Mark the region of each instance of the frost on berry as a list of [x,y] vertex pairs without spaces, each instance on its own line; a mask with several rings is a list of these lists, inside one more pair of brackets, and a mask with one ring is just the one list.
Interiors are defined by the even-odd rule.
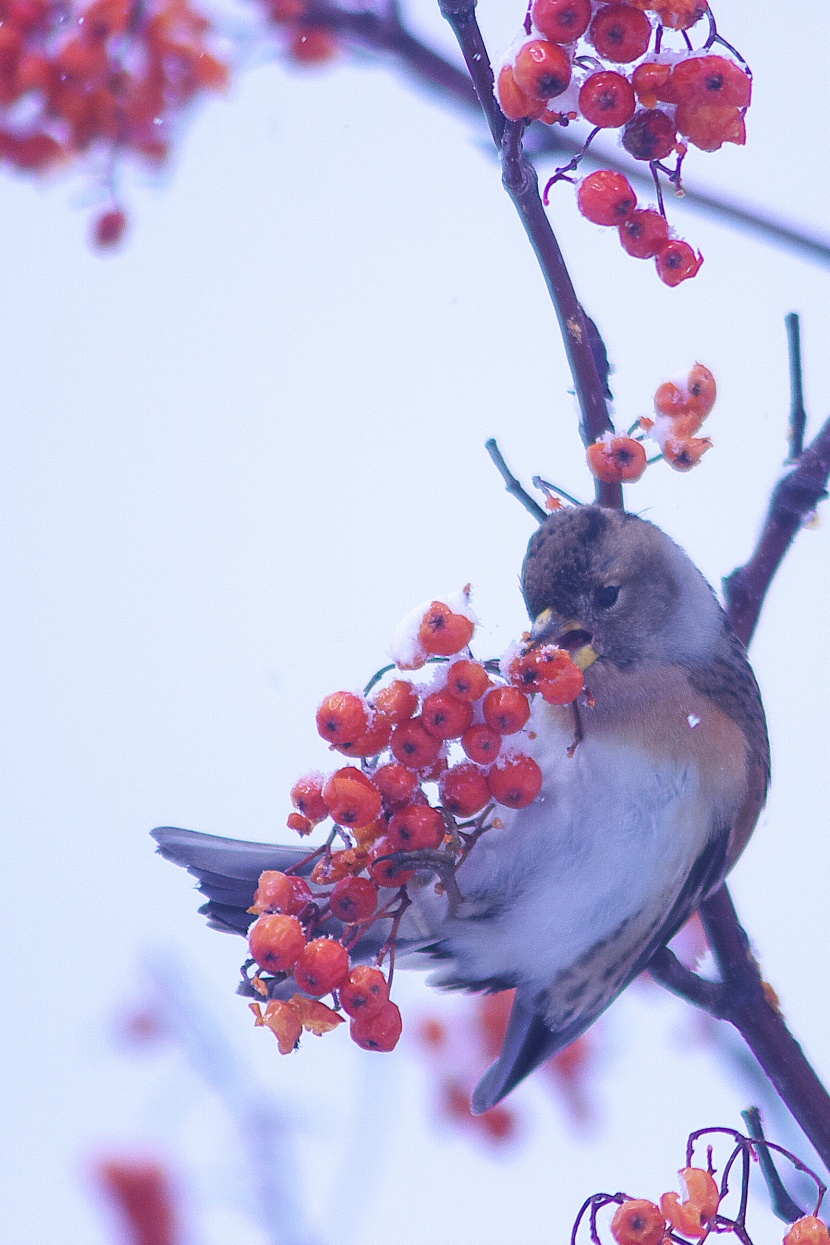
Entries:
[[641,478],[646,468],[647,462],[645,451],[641,443],[630,437],[607,433],[588,448],[587,453],[588,466],[595,478],[607,482],[633,482]]

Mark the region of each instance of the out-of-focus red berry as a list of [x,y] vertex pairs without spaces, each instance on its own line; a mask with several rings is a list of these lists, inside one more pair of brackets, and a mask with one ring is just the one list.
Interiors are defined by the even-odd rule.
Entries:
[[344,767],[329,777],[323,789],[323,796],[332,817],[338,824],[350,827],[361,827],[369,824],[375,820],[381,812],[382,800],[380,792],[371,780],[355,767]]
[[581,87],[579,95],[579,108],[584,118],[593,125],[603,128],[615,128],[624,125],[634,114],[636,106],[635,94],[631,83],[622,75],[613,71],[600,71],[589,76]]
[[624,250],[635,258],[653,258],[668,240],[668,226],[666,220],[659,212],[652,209],[641,209],[632,213],[630,217],[619,226],[619,237]]
[[668,114],[658,109],[642,109],[635,113],[633,117],[626,125],[622,134],[622,145],[636,159],[646,161],[665,158],[672,152],[677,140],[674,122]]
[[302,1034],[302,1024],[295,1010],[288,1001],[280,1000],[271,1000],[267,1005],[263,1014],[258,1004],[251,1005],[257,1026],[267,1026],[277,1038],[280,1054],[290,1054],[295,1048]]
[[702,150],[709,152],[719,150],[726,141],[738,145],[746,145],[746,126],[742,111],[736,107],[724,106],[703,106],[685,103],[680,103],[675,114],[675,123],[679,132],[695,146]]
[[480,764],[489,764],[497,758],[501,749],[502,736],[485,723],[472,725],[463,735],[461,741],[462,747],[470,759]]
[[337,747],[352,743],[365,734],[369,724],[369,708],[363,698],[349,692],[341,691],[327,696],[318,707],[316,718],[317,729],[322,738]]
[[251,956],[264,969],[273,973],[289,972],[306,944],[305,934],[301,925],[295,916],[287,914],[266,914],[258,917],[249,934],[249,944]]
[[402,808],[412,802],[412,798],[418,786],[418,779],[413,771],[398,762],[392,762],[378,768],[373,775],[373,781],[381,793],[384,805],[391,810]]
[[295,994],[289,1002],[303,1028],[319,1036],[334,1029],[344,1022],[343,1017],[331,1008],[315,999],[308,998],[303,995]]
[[470,702],[456,699],[446,688],[432,693],[425,697],[422,709],[421,720],[426,731],[442,740],[459,738],[473,721],[473,707]]
[[469,762],[464,762],[449,769],[443,776],[439,784],[442,804],[453,816],[465,818],[472,816],[483,809],[490,799],[490,792],[486,775],[476,765]]
[[827,1245],[830,1240],[830,1234],[825,1224],[815,1216],[804,1216],[794,1222],[783,1239],[784,1245]]
[[419,717],[404,722],[396,728],[391,737],[391,750],[394,757],[403,765],[413,770],[421,770],[433,764],[437,760],[443,741],[427,731]]
[[705,54],[690,57],[674,66],[671,81],[678,100],[682,103],[701,106],[712,105],[745,108],[749,105],[751,97],[751,78],[733,61],[719,55]]
[[363,1049],[378,1051],[390,1051],[394,1049],[400,1038],[402,1030],[402,1021],[399,1009],[393,1002],[387,1000],[378,1011],[370,1015],[362,1014],[351,1020],[350,1033],[353,1040]]
[[169,1175],[161,1163],[139,1159],[113,1159],[105,1160],[96,1166],[95,1177],[107,1195],[116,1205],[124,1218],[130,1239],[138,1245],[174,1245],[180,1239],[180,1230],[175,1209],[174,1194]]
[[339,988],[340,1001],[344,1011],[352,1018],[377,1014],[388,1000],[389,995],[388,984],[383,974],[379,969],[359,964],[351,970],[348,977]]
[[695,276],[703,263],[703,256],[699,253],[695,253],[689,244],[680,240],[670,240],[658,253],[655,259],[657,271],[661,280],[670,287],[675,287],[683,281]]
[[671,85],[672,65],[655,62],[644,62],[635,68],[632,77],[632,87],[640,103],[647,109],[653,109],[658,102],[677,103],[677,97]]
[[260,876],[253,904],[249,911],[258,915],[267,911],[273,911],[292,912],[294,894],[290,879],[285,873],[278,871],[264,871]]
[[434,601],[423,617],[418,634],[418,640],[422,648],[431,655],[452,656],[468,646],[474,632],[474,623],[464,615],[453,612],[445,603]]
[[290,797],[295,808],[312,823],[316,824],[326,819],[329,815],[329,810],[323,797],[323,789],[324,779],[321,774],[309,774],[297,780],[291,790]]
[[446,690],[458,700],[474,702],[481,698],[491,685],[491,680],[484,666],[477,662],[466,659],[459,659],[450,666],[447,675]]
[[571,60],[560,44],[544,39],[531,39],[522,46],[516,56],[513,70],[516,83],[521,90],[534,99],[551,99],[563,93],[569,85],[571,77]]
[[539,794],[542,784],[542,773],[537,763],[531,757],[517,754],[507,759],[499,762],[488,772],[488,781],[491,795],[496,802],[509,808],[521,808],[530,804]]
[[345,979],[349,971],[349,959],[347,951],[340,943],[329,938],[318,938],[306,944],[300,953],[294,967],[294,977],[300,989],[313,996],[318,997],[327,994]]
[[636,209],[637,196],[628,180],[620,173],[610,170],[597,170],[583,179],[578,188],[577,201],[581,214],[594,223],[605,226],[618,226]]
[[530,715],[530,702],[523,692],[515,687],[495,687],[488,692],[483,701],[483,711],[486,724],[493,730],[502,735],[515,734],[526,724]]
[[535,99],[530,96],[518,86],[515,79],[513,67],[509,65],[504,65],[498,75],[496,92],[498,101],[502,111],[509,120],[534,119],[540,117],[545,110],[546,104],[545,100]]
[[377,708],[394,727],[411,718],[417,712],[419,701],[418,695],[412,684],[406,680],[397,679],[381,690],[374,696],[374,703]]
[[113,248],[117,246],[124,236],[127,226],[127,216],[121,208],[113,208],[100,215],[95,221],[93,231],[93,238],[96,246],[103,249]]
[[394,864],[392,860],[381,859],[390,856],[400,848],[390,844],[387,838],[383,837],[376,842],[371,849],[369,855],[370,865],[369,870],[373,879],[380,887],[393,889],[406,885],[415,875],[413,870]]
[[645,471],[647,463],[645,450],[640,443],[627,436],[614,436],[607,439],[601,439],[587,448],[587,460],[589,469],[596,478],[606,482],[632,482],[638,480]]
[[619,1206],[611,1221],[611,1232],[618,1245],[661,1245],[666,1224],[660,1208],[650,1201],[643,1199],[629,1199]]
[[331,61],[337,55],[338,49],[337,41],[330,31],[323,27],[302,26],[296,29],[291,38],[288,49],[290,56],[296,61],[302,64],[323,64]]
[[335,917],[347,924],[355,924],[368,920],[377,908],[378,893],[376,884],[368,878],[353,876],[342,879],[336,884],[329,898],[330,910]]
[[600,56],[615,63],[628,63],[638,59],[647,51],[652,33],[651,23],[644,13],[625,4],[610,4],[602,7],[597,11],[591,23],[589,37]]
[[534,0],[531,12],[533,23],[544,37],[556,43],[567,44],[574,42],[587,30],[591,17],[591,9],[590,0]]
[[443,818],[438,810],[427,805],[413,805],[394,814],[390,820],[387,835],[388,850],[395,851],[401,850],[408,851],[438,848],[446,832],[446,828]]

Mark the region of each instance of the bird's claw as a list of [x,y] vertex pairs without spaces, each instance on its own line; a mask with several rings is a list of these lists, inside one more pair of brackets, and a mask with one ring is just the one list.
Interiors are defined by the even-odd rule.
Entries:
[[456,866],[454,857],[447,852],[436,849],[423,848],[411,851],[401,850],[391,854],[390,859],[396,867],[411,869],[428,869],[436,874],[448,898],[450,912],[453,916],[463,901],[463,897],[458,886],[456,875]]

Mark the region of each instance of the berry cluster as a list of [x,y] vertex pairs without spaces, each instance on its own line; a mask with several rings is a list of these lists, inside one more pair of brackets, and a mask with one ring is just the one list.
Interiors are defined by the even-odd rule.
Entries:
[[[714,406],[717,394],[715,377],[703,364],[696,363],[686,378],[665,382],[659,387],[654,398],[655,418],[641,417],[638,422],[639,428],[657,442],[661,457],[675,470],[683,472],[691,470],[712,445],[711,439],[694,436]],[[588,465],[594,477],[607,483],[633,482],[641,478],[649,462],[642,441],[629,434],[622,435],[609,432],[587,448]]]
[[[553,705],[570,705],[583,690],[583,673],[566,651],[550,645],[518,648],[502,661],[476,662],[468,648],[475,629],[466,589],[455,605],[433,601],[395,638],[396,663],[374,677],[364,695],[341,690],[326,697],[316,712],[317,731],[332,749],[354,761],[328,775],[308,774],[294,784],[288,826],[304,837],[324,821],[334,823],[324,843],[287,872],[263,872],[251,911],[257,918],[249,933],[250,966],[259,966],[248,984],[268,1002],[252,1004],[257,1024],[273,1029],[283,1054],[294,1048],[304,1028],[318,1034],[337,1027],[348,1014],[352,1039],[365,1049],[392,1050],[401,1034],[400,1012],[389,996],[398,927],[412,900],[408,889],[418,870],[436,873],[445,889],[455,885],[455,873],[486,830],[502,826],[496,808],[520,809],[531,803],[541,791],[542,774],[536,761],[516,743],[534,736],[528,727],[534,695]],[[381,920],[391,923],[373,967],[360,962],[367,930]],[[387,674],[423,669],[429,662],[435,674],[428,686]],[[388,958],[388,980],[381,970]],[[331,994],[332,1006],[319,1002]]]
[[[566,125],[582,117],[592,128],[584,146],[569,164],[557,170],[545,189],[545,203],[551,186],[559,180],[569,180],[597,134],[605,130],[619,130],[622,146],[631,157],[650,164],[658,196],[658,209],[637,207],[637,197],[626,178],[607,169],[592,174],[579,185],[578,204],[581,212],[594,223],[617,227],[624,250],[638,258],[655,258],[659,277],[671,287],[697,274],[703,260],[687,243],[671,237],[664,210],[659,173],[680,192],[680,168],[689,143],[707,152],[717,150],[726,142],[745,144],[745,113],[751,98],[751,76],[743,63],[714,51],[715,45],[734,53],[718,34],[707,0],[620,0],[611,4],[594,0],[532,0],[525,28],[527,36],[515,46],[497,74],[497,98],[508,120]],[[702,47],[694,48],[688,31],[706,17],[709,33]],[[667,32],[679,32],[682,50],[665,49]],[[662,162],[675,156],[673,169]]]
[[[748,1183],[763,1144],[767,1161],[772,1162],[772,1152],[782,1156],[815,1181],[817,1192],[814,1213],[797,1218],[783,1238],[783,1245],[830,1245],[830,1233],[818,1214],[825,1190],[819,1178],[791,1153],[765,1139],[762,1144],[727,1127],[701,1130],[691,1135],[687,1145],[686,1166],[678,1173],[684,1193],[682,1200],[676,1192],[665,1192],[658,1203],[622,1194],[595,1194],[585,1202],[577,1217],[572,1238],[576,1240],[580,1225],[587,1217],[592,1242],[600,1243],[598,1215],[605,1207],[616,1206],[609,1228],[616,1245],[664,1245],[668,1242],[690,1245],[714,1234],[730,1233],[744,1245],[752,1245],[746,1224]],[[732,1143],[732,1152],[724,1165],[719,1183],[712,1161],[713,1145],[707,1145],[707,1168],[691,1165],[695,1144],[703,1137],[713,1140],[728,1137]],[[733,1171],[741,1171],[740,1189],[731,1190],[729,1179]],[[743,1155],[744,1161],[738,1168],[736,1160]]]

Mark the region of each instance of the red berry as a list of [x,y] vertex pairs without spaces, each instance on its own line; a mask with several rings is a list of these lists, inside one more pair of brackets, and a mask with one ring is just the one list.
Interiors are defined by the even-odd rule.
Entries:
[[387,838],[383,837],[376,842],[371,849],[369,855],[370,864],[369,870],[374,881],[380,886],[386,888],[396,888],[406,885],[414,876],[414,871],[395,864],[390,860],[385,860],[380,858],[390,856],[400,848],[390,844]]
[[264,871],[260,876],[252,907],[249,911],[260,914],[266,911],[292,912],[293,891],[290,878],[281,871]]
[[418,632],[418,640],[422,648],[431,655],[451,656],[459,652],[469,644],[474,632],[474,623],[464,615],[455,613],[444,603],[434,601],[424,616]]
[[685,280],[695,276],[703,263],[703,257],[700,253],[696,254],[686,242],[678,240],[669,240],[656,256],[656,267],[661,280],[670,287],[676,286]]
[[358,965],[352,969],[347,979],[339,988],[340,1001],[344,1011],[352,1018],[377,1014],[388,1000],[389,994],[388,985],[383,974],[379,969],[363,965]]
[[784,1238],[784,1245],[827,1245],[830,1240],[830,1234],[825,1224],[815,1216],[804,1216],[794,1222]]
[[352,876],[341,879],[333,888],[329,900],[331,913],[346,924],[357,924],[368,920],[376,910],[378,897],[377,887],[375,883],[367,878]]
[[465,762],[449,769],[443,776],[440,783],[440,792],[443,805],[453,816],[465,818],[470,817],[483,809],[490,799],[490,792],[486,775],[475,765],[469,762]]
[[638,258],[653,258],[668,240],[668,226],[664,217],[658,212],[652,209],[636,210],[619,228],[620,240],[624,249],[628,254]]
[[534,25],[544,37],[556,43],[567,44],[573,42],[583,35],[589,25],[591,17],[591,9],[590,0],[535,0],[532,7],[531,14]]
[[568,653],[562,650],[546,649],[544,653],[542,673],[539,689],[546,702],[550,704],[565,704],[572,703],[583,689],[584,677],[581,669],[577,666]]
[[344,767],[333,774],[326,783],[323,790],[323,795],[332,817],[338,824],[350,827],[360,827],[368,825],[376,819],[381,812],[382,801],[380,792],[370,779],[355,767]]
[[494,761],[500,752],[502,739],[501,735],[486,724],[482,723],[471,726],[463,735],[461,741],[462,747],[470,759],[481,764],[488,764]]
[[286,824],[288,828],[303,836],[310,834],[313,828],[313,823],[306,817],[298,813],[293,813],[288,816]]
[[398,1043],[402,1030],[402,1021],[399,1009],[393,1002],[387,1001],[378,1011],[370,1015],[362,1014],[351,1021],[350,1034],[353,1040],[363,1049],[381,1051],[391,1051]]
[[328,938],[317,938],[305,945],[296,962],[294,969],[294,977],[300,989],[315,997],[323,996],[338,986],[349,973],[349,957],[345,949],[340,943]]
[[294,1050],[302,1033],[302,1024],[295,1010],[289,1002],[282,1000],[271,1000],[266,1007],[262,1014],[258,1004],[250,1005],[254,1011],[256,1025],[269,1027],[277,1039],[280,1053],[287,1054]]
[[678,438],[669,436],[663,441],[662,450],[664,460],[675,470],[686,473],[698,464],[703,454],[713,446],[710,438]]
[[306,944],[306,939],[302,926],[295,916],[284,914],[268,914],[259,916],[252,927],[249,936],[249,944],[251,956],[262,968],[274,973],[286,972],[291,969]]
[[636,106],[635,94],[631,83],[622,75],[613,71],[602,71],[590,75],[583,84],[579,94],[579,108],[585,119],[595,126],[606,128],[614,128],[624,125],[634,114]]
[[515,80],[513,67],[505,64],[499,72],[496,91],[498,101],[502,111],[509,120],[533,119],[538,118],[545,110],[545,101],[532,98],[518,86]]
[[412,798],[418,786],[417,776],[409,769],[397,762],[393,762],[379,768],[373,775],[373,781],[380,791],[385,806],[390,809],[402,808],[412,802]]
[[599,480],[610,483],[631,482],[640,479],[646,468],[647,463],[646,454],[642,444],[626,436],[608,436],[589,446],[587,452],[587,460],[590,471]]
[[675,126],[669,115],[658,109],[645,109],[636,112],[634,116],[626,125],[622,134],[622,145],[635,159],[649,161],[666,158],[673,150],[677,140]]
[[374,704],[383,714],[393,726],[397,725],[410,718],[416,713],[419,701],[417,692],[411,683],[406,680],[395,680],[374,696]]
[[431,765],[437,760],[442,744],[441,740],[426,730],[419,717],[404,722],[396,728],[391,737],[391,750],[394,756],[400,763],[413,770],[420,770]]
[[626,4],[611,4],[600,8],[594,17],[590,28],[589,37],[600,56],[615,63],[627,63],[639,59],[648,49],[652,32],[651,24],[645,13]]
[[484,666],[477,662],[466,659],[459,659],[450,666],[447,677],[446,690],[458,700],[474,702],[481,698],[491,685],[491,681]]
[[443,818],[438,810],[427,805],[413,805],[394,814],[390,820],[386,839],[389,851],[413,851],[437,848],[443,840],[446,830]]
[[365,734],[369,724],[369,709],[363,698],[349,692],[340,691],[327,696],[318,708],[316,716],[317,729],[322,738],[338,747],[352,743]]
[[659,1207],[646,1199],[629,1199],[619,1206],[611,1221],[611,1232],[618,1245],[658,1245],[662,1242],[665,1229],[665,1220]]
[[571,75],[571,62],[566,52],[556,43],[542,39],[532,39],[523,45],[517,54],[513,70],[516,83],[521,90],[534,99],[549,99],[562,94],[570,83]]
[[537,763],[531,757],[517,754],[493,766],[488,775],[488,781],[492,797],[498,803],[511,808],[521,808],[530,804],[539,794],[542,784],[542,773]]
[[695,105],[712,105],[745,108],[749,105],[751,97],[751,78],[736,63],[722,56],[706,54],[691,57],[674,66],[671,78],[672,86],[679,101]]
[[717,387],[715,378],[709,369],[696,362],[689,374],[687,381],[688,396],[685,403],[685,408],[688,413],[698,417],[702,420],[711,412],[717,397]]
[[445,689],[427,695],[423,703],[421,719],[427,732],[442,740],[459,738],[471,723],[473,716],[473,705],[468,701],[458,700]]
[[530,702],[523,692],[514,687],[497,687],[488,692],[483,701],[483,711],[486,724],[493,730],[502,735],[517,733],[526,723],[530,715]]
[[730,142],[736,145],[746,145],[746,127],[743,113],[738,107],[720,106],[703,106],[685,103],[678,105],[675,116],[675,122],[678,130],[695,146],[707,152],[719,150],[723,143]]
[[301,27],[296,30],[291,39],[289,46],[289,52],[295,61],[305,64],[322,64],[328,62],[336,56],[338,49],[337,43],[329,30],[323,27]]
[[351,743],[336,746],[338,751],[346,755],[365,757],[376,756],[388,746],[391,735],[392,725],[385,715],[376,711],[371,714],[368,727],[365,733]]
[[331,1008],[317,1001],[296,993],[291,999],[290,1003],[304,1029],[308,1030],[319,1036],[334,1029],[343,1022],[343,1017]]
[[595,224],[606,226],[617,226],[635,210],[637,202],[636,194],[629,182],[623,174],[610,170],[598,170],[585,177],[579,185],[577,197],[578,206],[582,215]]
[[644,62],[636,67],[632,76],[632,87],[639,101],[648,109],[653,109],[658,102],[677,103],[677,97],[671,85],[672,65],[654,62]]
[[95,245],[103,249],[115,247],[122,239],[127,229],[127,216],[121,209],[112,209],[99,216],[95,222],[93,236]]
[[319,774],[309,774],[297,780],[290,792],[292,803],[296,809],[312,823],[316,824],[326,819],[329,815],[329,810],[322,795],[324,780],[323,776]]

